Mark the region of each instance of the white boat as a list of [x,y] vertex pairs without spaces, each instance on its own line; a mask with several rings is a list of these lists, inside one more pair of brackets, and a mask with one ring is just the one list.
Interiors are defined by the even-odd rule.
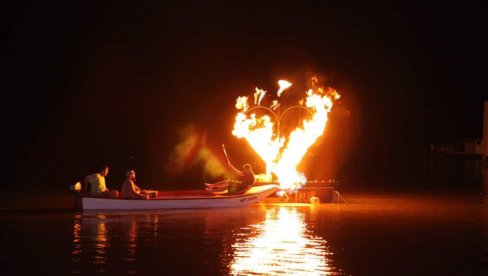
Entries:
[[148,200],[134,199],[105,198],[93,197],[82,197],[82,210],[135,210],[152,209],[185,208],[208,208],[237,207],[244,206],[261,201],[265,198],[273,194],[279,190],[279,185],[269,184],[269,185],[255,186],[250,189],[243,194],[233,195],[213,195],[204,190],[168,191],[158,191],[157,196]]

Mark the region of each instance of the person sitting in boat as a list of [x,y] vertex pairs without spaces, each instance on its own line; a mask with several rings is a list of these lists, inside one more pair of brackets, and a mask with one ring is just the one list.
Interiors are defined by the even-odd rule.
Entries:
[[230,167],[238,176],[238,180],[233,180],[231,179],[222,181],[213,184],[205,183],[206,187],[207,186],[206,190],[211,193],[220,193],[226,190],[228,194],[241,194],[245,192],[253,186],[256,182],[254,173],[250,164],[243,165],[243,171],[239,170],[233,166],[229,161],[228,163]]
[[99,197],[114,197],[114,198],[118,196],[118,190],[111,190],[107,189],[105,179],[109,172],[109,167],[104,165],[100,167],[100,171],[89,175],[85,177],[85,188],[88,193],[92,196]]
[[136,178],[136,174],[134,170],[128,170],[126,173],[126,177],[122,185],[122,196],[123,198],[132,199],[149,199],[150,197],[150,192],[154,192],[153,191],[145,190],[140,188],[135,184]]

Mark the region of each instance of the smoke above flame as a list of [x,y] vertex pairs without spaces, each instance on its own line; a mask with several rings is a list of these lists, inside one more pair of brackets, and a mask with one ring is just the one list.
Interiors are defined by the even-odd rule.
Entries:
[[[334,101],[341,97],[334,88],[316,87],[317,80],[314,76],[312,80],[312,87],[304,92],[304,98],[296,105],[287,107],[281,106],[278,99],[272,100],[269,107],[262,106],[261,102],[266,91],[258,88],[255,89],[254,100],[254,106],[250,107],[247,96],[238,97],[236,103],[236,109],[239,110],[235,118],[234,128],[232,134],[237,137],[245,139],[248,143],[266,164],[266,179],[271,180],[275,177],[283,189],[297,189],[307,181],[305,175],[296,169],[308,150],[324,132],[328,118],[328,114],[332,109]],[[300,124],[286,136],[280,131],[280,123],[284,115],[293,116],[294,112],[288,112],[296,109],[305,110],[308,115]],[[290,88],[293,84],[285,80],[278,81],[279,88],[275,96],[279,98],[285,90]],[[259,116],[256,111],[259,111],[266,114]]]
[[170,173],[176,175],[186,173],[193,167],[198,167],[202,174],[202,178],[209,178],[228,177],[225,164],[219,158],[220,154],[215,153],[221,151],[217,148],[216,150],[213,145],[207,143],[207,133],[199,129],[193,124],[187,124],[180,129],[180,140],[169,155],[169,162],[166,169]]

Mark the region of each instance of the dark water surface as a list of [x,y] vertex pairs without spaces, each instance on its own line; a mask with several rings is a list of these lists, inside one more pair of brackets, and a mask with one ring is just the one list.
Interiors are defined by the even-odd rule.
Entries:
[[338,204],[306,204],[262,203],[238,209],[178,210],[123,212],[74,212],[67,210],[25,211],[1,211],[0,218],[2,222],[0,244],[0,271],[2,275],[18,275],[91,274],[98,272],[110,274],[163,275],[377,275],[488,275],[488,198],[475,194],[421,194],[382,194],[342,195],[348,203]]

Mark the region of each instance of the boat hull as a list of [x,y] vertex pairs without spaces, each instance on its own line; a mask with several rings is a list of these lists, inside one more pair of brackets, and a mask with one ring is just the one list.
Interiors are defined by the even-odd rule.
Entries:
[[83,210],[133,210],[181,208],[212,208],[235,207],[245,206],[262,200],[279,190],[279,185],[264,185],[262,186],[253,187],[244,194],[236,195],[210,195],[204,191],[200,193],[188,193],[183,192],[180,194],[173,192],[160,192],[160,195],[156,198],[148,200],[130,199],[114,199],[108,198],[82,197],[82,206]]

